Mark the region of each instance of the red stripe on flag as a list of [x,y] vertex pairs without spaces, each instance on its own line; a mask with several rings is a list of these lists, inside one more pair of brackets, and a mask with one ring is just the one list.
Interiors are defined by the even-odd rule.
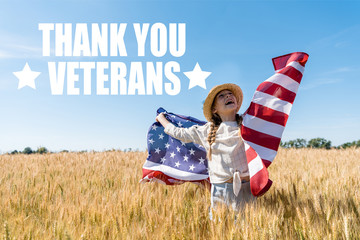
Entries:
[[277,151],[278,147],[279,147],[280,141],[281,139],[255,130],[248,128],[243,125],[242,126],[241,131],[243,138],[247,141],[249,141],[261,146]]
[[275,83],[269,82],[262,82],[257,89],[257,91],[263,92],[278,98],[285,101],[289,102],[292,104],[297,94]]
[[[250,148],[247,151],[246,149],[246,154],[247,162],[248,164],[258,156],[260,157],[252,147],[248,147]],[[271,161],[267,160],[261,158],[262,161],[266,168],[272,163]]]
[[285,126],[288,118],[288,115],[282,112],[274,110],[270,108],[251,102],[251,103],[248,109],[245,113],[270,122],[278,124],[282,126]]
[[277,70],[283,68],[289,63],[293,61],[299,62],[300,65],[305,66],[306,61],[307,62],[309,55],[303,52],[296,52],[292,53],[277,57],[272,59],[275,70]]
[[250,146],[248,150],[246,150],[246,154],[247,162],[249,163],[258,156],[258,155],[255,150],[251,147]]
[[264,164],[267,169],[268,167],[272,162],[268,160],[262,159],[262,161]]
[[288,66],[284,68],[279,71],[278,73],[280,73],[289,77],[300,84],[302,77],[303,76],[302,73],[295,68],[291,66]]
[[266,193],[270,188],[271,187],[273,182],[271,181],[273,180],[268,179],[267,180],[266,184],[262,184],[262,187],[254,188],[253,190],[251,187],[251,191],[254,196],[259,197]]
[[143,180],[146,176],[150,180],[154,178],[159,180],[163,182],[167,185],[176,185],[181,184],[185,182],[191,182],[205,184],[210,182],[209,178],[202,180],[196,180],[192,181],[184,180],[173,178],[167,175],[160,171],[156,171],[142,168],[143,176]]
[[171,179],[176,180],[178,180],[173,178],[172,178],[159,171],[149,170],[147,169],[143,169],[143,178],[148,177],[150,179],[151,179],[155,178],[160,180],[166,184],[167,185],[173,185],[175,184],[167,180]]
[[250,185],[251,191],[254,196],[260,196],[266,192],[271,186],[272,185],[272,181],[269,178],[268,172],[266,168],[264,168],[258,172],[253,176],[251,177],[250,181]]

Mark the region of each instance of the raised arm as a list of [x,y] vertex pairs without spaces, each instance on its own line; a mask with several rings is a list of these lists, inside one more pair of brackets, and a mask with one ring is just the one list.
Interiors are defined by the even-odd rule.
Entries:
[[164,114],[160,113],[156,118],[156,121],[160,122],[164,128],[164,132],[172,137],[182,141],[182,142],[186,143],[193,142],[204,146],[205,141],[207,136],[206,131],[207,126],[206,125],[202,126],[194,125],[188,128],[183,128],[177,127],[167,120]]

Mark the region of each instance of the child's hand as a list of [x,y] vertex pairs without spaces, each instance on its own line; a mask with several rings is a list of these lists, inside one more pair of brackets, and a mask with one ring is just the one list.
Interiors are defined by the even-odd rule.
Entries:
[[167,127],[166,126],[169,122],[166,118],[164,114],[165,113],[161,113],[156,117],[156,121],[161,123],[163,126],[163,127]]
[[163,119],[166,119],[165,115],[163,114],[165,113],[161,113],[157,115],[156,120],[156,121],[161,123],[162,118]]

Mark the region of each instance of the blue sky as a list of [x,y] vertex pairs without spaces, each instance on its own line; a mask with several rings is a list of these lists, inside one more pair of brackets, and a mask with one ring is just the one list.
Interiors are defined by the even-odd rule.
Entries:
[[[195,117],[204,120],[202,113],[202,103],[211,87],[228,82],[238,83],[244,91],[244,100],[240,113],[245,111],[257,86],[274,73],[271,58],[296,51],[303,51],[310,55],[301,84],[283,135],[283,141],[299,138],[308,139],[322,137],[332,141],[333,146],[360,139],[359,87],[360,63],[358,56],[360,52],[360,4],[355,1],[30,1],[0,1],[0,101],[2,113],[0,120],[0,151],[23,150],[27,145],[34,149],[43,146],[54,152],[64,149],[72,150],[137,149],[144,150],[146,146],[146,134],[150,125],[154,122],[157,108],[162,107],[171,112]],[[171,23],[186,23],[186,52],[182,57],[176,58],[167,53],[164,57],[155,57],[149,54],[149,41],[146,42],[146,57],[136,57],[136,39],[126,32],[125,41],[129,55],[125,57],[42,57],[42,35],[38,28],[38,23],[127,23],[129,30],[133,23],[148,23],[153,24],[158,22],[167,25]],[[90,96],[51,95],[47,61],[122,61],[129,67],[131,61],[146,61],[159,62],[177,61],[181,67],[181,72],[177,74],[181,81],[181,90],[178,95],[144,96],[98,96],[94,93]],[[33,71],[42,72],[36,80],[36,90],[29,87],[18,89],[18,80],[13,73],[22,70],[27,61]],[[193,69],[197,61],[202,69],[212,73],[206,80],[206,90],[197,86],[189,90],[189,79],[182,73]],[[82,80],[77,84],[82,90]]]

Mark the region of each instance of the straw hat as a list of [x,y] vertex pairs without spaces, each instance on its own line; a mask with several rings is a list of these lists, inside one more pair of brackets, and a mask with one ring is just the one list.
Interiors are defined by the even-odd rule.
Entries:
[[220,91],[225,90],[229,90],[233,93],[237,100],[237,107],[236,112],[238,112],[242,103],[243,99],[243,94],[241,88],[235,84],[229,83],[225,83],[227,84],[218,85],[212,88],[209,93],[205,100],[203,107],[203,112],[206,119],[206,120],[210,122],[212,117],[212,108],[213,102],[216,96]]

